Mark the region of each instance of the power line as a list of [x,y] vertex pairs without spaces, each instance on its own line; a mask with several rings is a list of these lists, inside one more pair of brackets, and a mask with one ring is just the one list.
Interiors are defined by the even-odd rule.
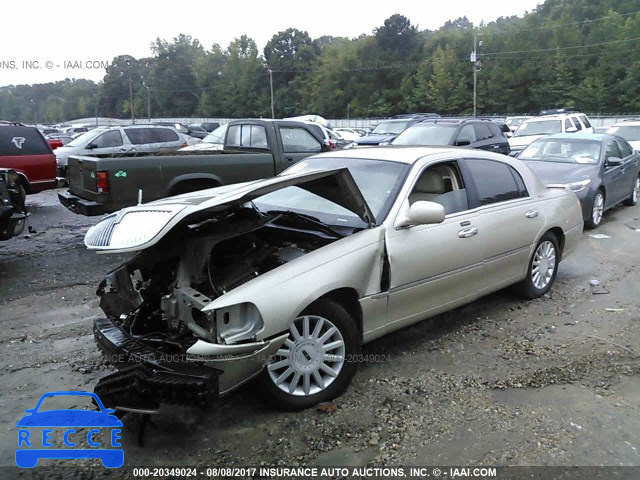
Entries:
[[540,27],[535,27],[524,29],[518,29],[512,32],[508,31],[496,32],[479,32],[480,35],[506,35],[512,33],[520,33],[530,31],[534,31],[550,29],[562,27],[567,26],[584,24],[599,21],[604,19],[628,16],[633,15],[640,13],[640,10],[623,14],[609,15],[593,19],[589,19],[581,21],[571,22],[553,25],[542,26]]
[[479,54],[479,56],[488,57],[497,57],[512,54],[533,53],[553,51],[586,48],[597,46],[603,46],[605,45],[622,43],[640,40],[640,36],[628,39],[611,41],[584,45],[571,46],[565,47],[558,47],[542,49],[527,50],[515,51],[499,52],[495,52],[483,54]]

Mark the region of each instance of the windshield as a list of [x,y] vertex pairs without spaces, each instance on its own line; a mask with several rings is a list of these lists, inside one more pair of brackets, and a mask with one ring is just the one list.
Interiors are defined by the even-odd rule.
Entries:
[[608,129],[605,133],[618,135],[628,141],[640,141],[640,126],[613,126]]
[[89,131],[82,134],[66,145],[69,147],[83,147],[92,140],[100,134],[108,130],[104,129],[94,129]]
[[600,141],[573,139],[566,139],[540,139],[534,142],[522,151],[518,156],[518,160],[530,160],[567,163],[594,164],[598,163],[600,157],[601,145]]
[[409,121],[384,121],[379,123],[371,133],[374,134],[398,134],[405,130],[409,124]]
[[225,137],[228,126],[228,123],[217,128],[210,133],[201,140],[205,143],[220,144],[224,144]]
[[524,118],[507,118],[505,122],[506,125],[511,126],[518,126],[526,119]]
[[[404,180],[409,169],[409,165],[401,163],[378,160],[331,158],[317,158],[300,161],[280,175],[307,173],[320,170],[344,168],[346,165],[364,197],[378,224],[384,220]],[[366,226],[362,220],[354,213],[326,199],[309,192],[298,187],[289,187],[260,197],[253,201],[257,208],[264,212],[271,210],[287,210],[314,216],[328,225],[358,227]]]
[[562,124],[560,120],[539,120],[533,121],[523,122],[518,128],[513,136],[544,135],[558,133],[562,133]]
[[455,125],[434,124],[417,124],[407,129],[399,135],[396,139],[391,142],[394,145],[451,145],[453,142],[453,138],[457,128]]

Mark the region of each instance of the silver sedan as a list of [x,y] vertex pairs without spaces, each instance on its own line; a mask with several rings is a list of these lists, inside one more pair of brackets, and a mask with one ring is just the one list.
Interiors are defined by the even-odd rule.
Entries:
[[136,252],[129,262],[108,274],[98,289],[105,317],[95,321],[96,343],[121,370],[102,379],[95,389],[105,404],[153,407],[163,402],[205,405],[256,377],[265,397],[281,408],[300,409],[338,397],[348,386],[354,374],[362,345],[393,331],[467,303],[512,284],[527,298],[536,298],[550,291],[561,260],[575,248],[583,229],[581,207],[575,192],[546,188],[520,160],[477,150],[449,148],[390,147],[332,152],[305,159],[275,178],[195,192],[125,209],[92,226],[84,239],[88,248],[103,252]]

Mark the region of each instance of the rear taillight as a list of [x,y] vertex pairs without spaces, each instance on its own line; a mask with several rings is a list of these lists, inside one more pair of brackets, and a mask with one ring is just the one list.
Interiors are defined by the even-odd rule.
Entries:
[[108,172],[104,171],[98,171],[96,174],[96,182],[97,192],[100,193],[106,193],[109,191],[108,180]]

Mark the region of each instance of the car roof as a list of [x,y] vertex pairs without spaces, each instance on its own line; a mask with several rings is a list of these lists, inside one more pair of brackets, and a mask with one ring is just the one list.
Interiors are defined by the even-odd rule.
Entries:
[[529,117],[525,122],[531,121],[548,120],[563,120],[569,117],[574,117],[578,115],[585,115],[580,112],[567,112],[569,113],[556,114],[552,114]]
[[426,157],[454,157],[496,159],[509,164],[513,164],[513,159],[505,155],[485,151],[472,148],[452,147],[399,146],[390,145],[379,147],[368,147],[337,150],[320,154],[321,157],[342,158],[366,159],[388,161],[393,161],[398,163],[413,164]]
[[601,141],[614,137],[610,134],[604,134],[590,133],[580,134],[576,135],[575,133],[559,133],[546,136],[545,139],[554,139],[556,138],[561,139],[590,140]]

